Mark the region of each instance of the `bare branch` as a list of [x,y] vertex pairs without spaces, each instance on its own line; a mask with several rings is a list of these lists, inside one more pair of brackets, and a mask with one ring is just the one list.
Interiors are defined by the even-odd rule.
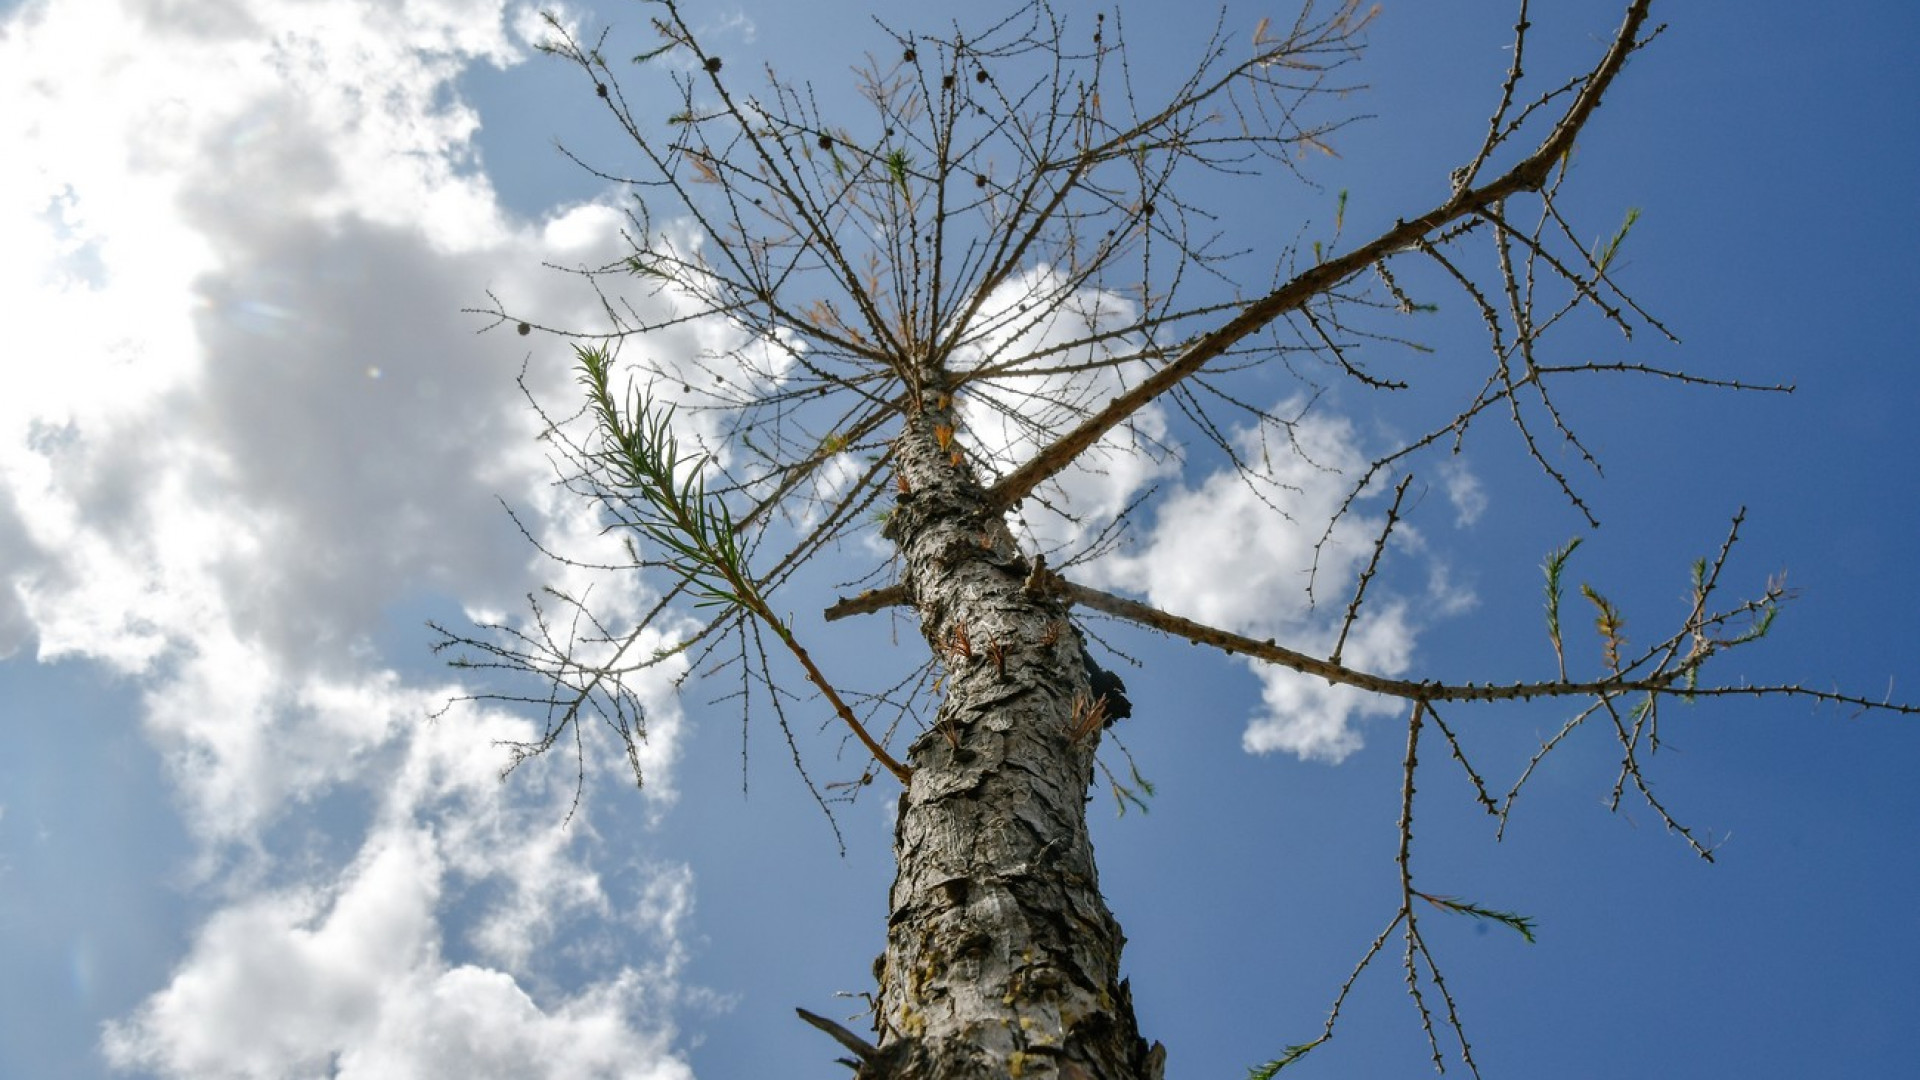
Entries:
[[1625,665],[1620,673],[1602,680],[1552,680],[1506,683],[1454,683],[1400,679],[1364,672],[1287,648],[1270,639],[1257,640],[1174,615],[1148,605],[1056,577],[1058,592],[1071,602],[1224,651],[1266,661],[1340,685],[1418,702],[1463,701],[1521,701],[1553,697],[1596,697],[1606,699],[1642,693],[1702,697],[1800,697],[1816,702],[1920,716],[1920,706],[1787,684],[1768,686],[1684,686],[1685,668],[1661,668],[1641,677],[1633,677],[1636,664]]
[[1565,155],[1638,42],[1652,0],[1634,0],[1605,55],[1587,76],[1581,91],[1536,149],[1498,178],[1480,187],[1458,189],[1443,203],[1411,219],[1405,219],[1376,238],[1345,254],[1315,265],[1263,297],[1246,305],[1235,318],[1189,343],[1169,363],[1133,389],[1122,394],[994,486],[991,493],[995,506],[1007,507],[1022,500],[1043,481],[1059,472],[1118,424],[1226,352],[1237,343],[1286,314],[1327,293],[1388,256],[1413,248],[1453,223],[1496,205],[1515,193],[1539,190]]

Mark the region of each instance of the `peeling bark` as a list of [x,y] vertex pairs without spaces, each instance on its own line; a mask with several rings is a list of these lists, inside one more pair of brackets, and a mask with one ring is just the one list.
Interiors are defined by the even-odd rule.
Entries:
[[905,484],[886,530],[904,560],[902,583],[930,647],[944,660],[946,697],[934,725],[910,747],[911,780],[900,800],[886,953],[876,962],[878,1048],[856,1070],[861,1078],[1160,1078],[1164,1051],[1140,1037],[1127,984],[1118,974],[1124,937],[1101,897],[1085,812],[1100,732],[1079,638],[1060,599],[1028,584],[1029,566],[956,441],[950,401],[943,397],[910,417],[896,445],[896,463]]

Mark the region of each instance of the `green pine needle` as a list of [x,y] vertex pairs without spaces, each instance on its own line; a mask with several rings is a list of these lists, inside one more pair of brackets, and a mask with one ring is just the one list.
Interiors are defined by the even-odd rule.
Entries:
[[887,155],[886,162],[890,175],[901,191],[903,198],[911,199],[909,183],[911,160],[904,150],[894,149]]
[[1640,216],[1640,208],[1629,208],[1621,226],[1614,236],[1602,246],[1595,260],[1600,272],[1606,271],[1617,254],[1630,231]]
[[1147,801],[1155,795],[1155,788],[1152,782],[1140,773],[1137,766],[1130,763],[1130,777],[1133,786],[1123,785],[1109,773],[1109,779],[1112,792],[1116,800],[1118,816],[1124,817],[1130,805],[1138,808],[1143,814],[1150,813],[1151,808]]
[[1513,912],[1496,910],[1456,898],[1417,893],[1422,898],[1440,909],[1474,918],[1492,921],[1508,927],[1521,935],[1528,944],[1535,944],[1537,924],[1533,918]]
[[1323,1036],[1310,1042],[1286,1047],[1281,1056],[1262,1065],[1249,1070],[1249,1080],[1271,1080],[1277,1073],[1296,1062],[1327,1041],[1328,1036]]
[[1752,626],[1732,641],[1733,645],[1745,644],[1765,636],[1769,631],[1780,609],[1778,604],[1768,604],[1760,612]]
[[1559,612],[1562,593],[1562,581],[1564,568],[1571,555],[1582,543],[1582,537],[1574,537],[1566,544],[1548,555],[1544,568],[1546,583],[1546,608],[1549,637],[1559,664],[1561,677],[1565,678],[1565,664]]
[[636,506],[652,512],[633,524],[667,554],[667,562],[691,589],[696,607],[734,607],[748,603],[734,583],[747,580],[733,519],[724,503],[708,498],[704,478],[705,455],[683,454],[671,426],[673,407],[657,407],[637,390],[623,409],[610,387],[612,356],[605,348],[576,347],[581,367],[580,383],[586,388],[604,447],[598,456],[614,483],[640,497]]

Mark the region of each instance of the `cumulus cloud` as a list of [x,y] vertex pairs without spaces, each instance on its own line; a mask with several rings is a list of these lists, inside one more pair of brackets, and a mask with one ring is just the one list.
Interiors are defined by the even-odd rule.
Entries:
[[378,832],[335,887],[280,890],[235,904],[209,920],[170,985],[147,1001],[133,1017],[108,1027],[106,1055],[118,1067],[151,1069],[166,1075],[277,1078],[320,1075],[340,1078],[516,1076],[555,1078],[628,1077],[683,1078],[692,1073],[668,1048],[672,1027],[657,1015],[661,984],[673,971],[623,970],[617,977],[542,1006],[504,971],[445,961],[436,914],[449,871],[435,839],[425,829],[402,827]]
[[[188,822],[205,853],[196,880],[218,902],[168,983],[108,1034],[113,1061],[170,1076],[686,1076],[672,1045],[680,924],[692,885],[680,867],[660,865],[633,899],[614,895],[595,870],[591,815],[561,831],[572,788],[527,777],[503,789],[496,741],[533,738],[528,722],[467,707],[425,722],[458,688],[407,672],[377,644],[385,621],[424,603],[507,611],[554,573],[498,509],[505,498],[543,544],[591,558],[611,551],[591,512],[556,490],[515,379],[522,369],[535,392],[568,393],[567,357],[534,352],[513,335],[476,338],[468,307],[487,292],[584,325],[593,308],[540,262],[600,262],[619,244],[611,211],[585,205],[532,225],[500,207],[470,145],[479,120],[452,90],[471,64],[511,65],[524,55],[527,6],[482,0],[126,2],[116,6],[30,3],[14,9],[0,28],[1,143],[11,148],[0,165],[0,290],[11,299],[8,393],[0,396],[0,652],[90,661],[140,680],[143,729],[167,760]],[[587,920],[620,928],[634,962],[609,949],[572,995],[543,991],[549,945]],[[668,665],[638,687],[649,710],[645,761],[656,798],[670,795],[680,720]],[[314,828],[326,800],[364,807],[365,831],[334,856],[278,849],[272,839]],[[630,618],[650,596],[632,575],[590,582],[610,619]]]
[[[1256,667],[1262,686],[1263,712],[1252,718],[1242,734],[1242,747],[1254,753],[1284,751],[1306,759],[1336,763],[1363,747],[1358,721],[1365,717],[1391,715],[1405,710],[1401,702],[1368,694],[1350,687],[1329,685],[1325,681],[1283,669]],[[1391,676],[1403,675],[1409,668],[1417,628],[1409,623],[1405,603],[1392,603],[1357,622],[1342,654],[1343,662],[1354,668]],[[1331,642],[1324,630],[1311,634],[1321,654],[1328,652]]]
[[[1140,542],[1087,568],[1090,582],[1136,591],[1163,609],[1258,639],[1273,638],[1293,648],[1326,657],[1335,648],[1348,590],[1382,530],[1382,518],[1368,513],[1370,492],[1335,520],[1342,503],[1369,461],[1350,422],[1321,412],[1309,412],[1289,422],[1249,427],[1236,435],[1236,452],[1246,468],[1224,465],[1193,486],[1182,485],[1160,500]],[[1400,703],[1267,664],[1248,661],[1261,684],[1262,707],[1243,729],[1243,747],[1252,752],[1286,751],[1304,759],[1338,762],[1362,747],[1361,720],[1399,711]],[[1411,666],[1414,643],[1422,622],[1406,598],[1385,598],[1375,590],[1348,634],[1341,655],[1346,665],[1386,676],[1403,675]],[[1471,599],[1447,584],[1443,569],[1436,571],[1422,609],[1437,615],[1457,610]],[[1420,534],[1404,521],[1394,531],[1399,551],[1419,550]],[[1277,404],[1269,415],[1288,418],[1303,412],[1298,401]]]

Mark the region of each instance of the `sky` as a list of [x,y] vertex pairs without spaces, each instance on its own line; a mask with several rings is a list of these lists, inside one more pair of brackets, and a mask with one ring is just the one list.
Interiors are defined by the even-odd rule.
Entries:
[[[580,801],[571,757],[500,771],[534,719],[459,697],[473,688],[432,653],[426,622],[518,617],[542,585],[590,588],[610,613],[642,611],[662,582],[553,565],[522,536],[589,557],[614,541],[554,477],[517,378],[545,402],[573,393],[564,342],[483,329],[488,292],[557,326],[590,323],[594,299],[561,271],[618,252],[619,196],[554,149],[621,153],[575,73],[538,54],[535,9],[495,0],[11,0],[0,23],[0,731],[0,1077],[833,1077],[837,1049],[792,1013],[859,1014],[884,933],[891,798],[864,798],[823,817],[765,716],[742,718],[725,685],[666,667],[645,683],[644,789],[611,742],[589,743]],[[1798,388],[1791,397],[1608,382],[1568,406],[1606,468],[1579,479],[1603,526],[1590,528],[1501,430],[1419,466],[1416,507],[1351,659],[1391,673],[1489,681],[1550,672],[1538,565],[1572,536],[1586,537],[1569,574],[1606,592],[1646,641],[1684,613],[1688,562],[1717,550],[1736,511],[1748,511],[1729,574],[1748,593],[1782,573],[1797,595],[1768,639],[1729,659],[1723,677],[1918,699],[1913,410],[1920,393],[1909,329],[1920,173],[1920,10],[1879,2],[1826,18],[1794,3],[1657,6],[1673,26],[1632,63],[1579,147],[1567,203],[1596,235],[1639,209],[1621,273],[1685,345],[1579,330],[1572,351]],[[1915,721],[1772,700],[1674,709],[1652,781],[1677,814],[1719,846],[1708,866],[1640,805],[1606,810],[1616,759],[1601,731],[1585,731],[1542,767],[1501,841],[1444,760],[1423,779],[1415,867],[1425,888],[1534,916],[1538,943],[1436,912],[1424,919],[1486,1076],[1894,1075],[1906,1069],[1920,962]],[[1119,731],[1156,793],[1123,816],[1097,788],[1092,825],[1144,1033],[1167,1044],[1169,1078],[1231,1076],[1317,1034],[1335,991],[1395,908],[1401,711],[1102,622],[1134,709]],[[1416,421],[1407,407],[1334,390],[1303,429],[1318,468],[1281,462],[1304,526],[1266,515],[1202,453],[1079,478],[1088,503],[1116,507],[1156,483],[1130,544],[1088,571],[1103,584],[1253,633],[1324,647],[1330,612],[1303,608],[1297,570],[1340,481]],[[1383,5],[1335,156],[1219,192],[1255,240],[1324,227],[1336,191],[1349,190],[1348,236],[1425,207],[1478,138],[1506,67],[1513,4]],[[695,23],[742,73],[765,61],[839,99],[866,51],[892,48],[860,3],[725,0],[696,8]],[[1361,978],[1334,1041],[1289,1075],[1422,1075],[1431,1064],[1392,963]],[[826,624],[815,614],[876,558],[855,543],[781,595],[830,674],[910,671],[917,641],[905,623]],[[1504,788],[1569,709],[1543,702],[1450,714],[1489,782]],[[1537,72],[1578,71],[1619,20],[1614,3],[1537,4]],[[1134,47],[1182,65],[1206,32],[1168,4],[1123,12]],[[1480,361],[1477,318],[1457,301],[1434,319],[1435,363]],[[640,5],[572,3],[565,19],[647,41]],[[859,762],[802,724],[802,758],[823,782],[855,776]],[[946,26],[952,5],[892,3],[889,24]],[[1227,28],[1285,13],[1232,4]],[[1385,512],[1372,498],[1353,521],[1363,535]],[[1595,642],[1568,633],[1576,662],[1594,663]]]

